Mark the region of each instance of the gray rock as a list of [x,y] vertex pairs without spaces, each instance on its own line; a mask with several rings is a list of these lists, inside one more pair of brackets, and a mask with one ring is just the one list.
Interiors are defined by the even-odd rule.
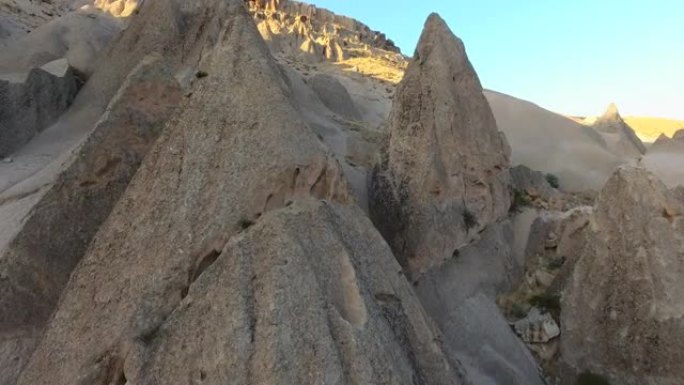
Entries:
[[[282,76],[241,1],[207,0],[200,3],[172,2],[170,12],[183,6],[198,10],[198,19],[186,19],[186,28],[194,29],[199,21],[217,38],[204,41],[199,69],[208,74],[196,81],[193,94],[181,103],[179,113],[169,122],[74,272],[40,344],[19,379],[18,384],[60,384],[91,383],[129,362],[134,367],[123,370],[128,379],[134,377],[137,340],[149,340],[160,325],[182,302],[192,283],[216,257],[228,240],[269,212],[286,206],[292,201],[309,197],[337,202],[351,202],[350,194],[338,164],[289,102]],[[147,1],[138,16],[147,15],[148,19],[137,19],[141,23],[173,28],[175,18],[161,18],[149,12],[161,4]],[[277,373],[277,368],[255,365],[253,373]],[[249,306],[243,315],[250,326],[269,322],[268,317],[253,324]],[[129,40],[128,33],[139,33],[142,26],[133,23],[120,40]],[[299,342],[288,350],[309,349],[308,340],[292,339]],[[275,299],[282,292],[264,287]],[[209,341],[197,338],[198,349]],[[268,308],[277,306],[278,301],[264,304]],[[184,44],[185,33],[175,43]],[[284,341],[290,335],[284,328]],[[241,278],[252,279],[247,273]],[[312,226],[314,234],[320,228]]]
[[25,79],[19,80],[15,78],[9,79],[0,75],[0,158],[11,154],[52,123],[70,106],[79,88],[79,83],[72,70],[65,59],[60,59],[46,64],[42,67],[31,70]]
[[62,58],[66,58],[71,66],[82,76],[87,77],[94,72],[98,56],[111,40],[120,33],[123,27],[120,21],[105,13],[96,11],[77,11],[68,13],[61,17],[56,18],[37,28],[27,35],[8,44],[0,54],[0,73],[24,73],[32,68],[41,66],[51,61]]
[[371,210],[372,218],[395,252],[401,263],[413,278],[450,257],[455,250],[470,242],[479,231],[507,215],[510,205],[509,148],[503,135],[497,129],[496,123],[477,76],[467,57],[463,43],[453,34],[438,15],[433,14],[428,19],[418,45],[416,53],[395,93],[393,106],[389,119],[390,138],[386,162],[376,174],[372,189]]
[[[165,122],[173,112],[181,97],[180,89],[169,68],[156,59],[147,58],[131,74],[85,142],[81,144],[68,161],[54,183],[34,194],[39,196],[36,203],[25,209],[27,213],[20,227],[6,245],[0,245],[0,276],[6,277],[0,281],[0,353],[0,370],[4,375],[0,384],[13,384],[16,376],[29,357],[43,330],[72,271],[85,252],[88,245],[131,180],[144,156],[157,138]],[[24,199],[21,193],[15,197],[11,191],[0,196],[0,204]]]
[[568,383],[574,374],[584,371],[591,371],[608,377],[612,383],[631,385],[643,384],[656,385],[671,385],[681,383],[684,376],[684,293],[681,277],[684,272],[684,205],[672,195],[662,182],[645,170],[625,167],[617,170],[600,193],[591,222],[586,231],[586,241],[580,252],[573,273],[566,286],[562,299],[562,358],[566,366]]
[[438,337],[389,248],[360,209],[313,201],[297,201],[287,208],[268,213],[253,227],[229,241],[215,261],[191,284],[187,295],[168,318],[145,341],[141,341],[138,354],[124,357],[123,372],[130,383],[154,384],[173,383],[182,378],[211,383],[249,384],[463,384],[458,363],[450,362],[444,354]]
[[496,385],[501,384],[538,385],[542,384],[537,366],[529,351],[511,329],[495,304],[497,294],[510,290],[520,277],[523,267],[517,265],[511,248],[513,233],[509,222],[489,226],[480,240],[464,248],[440,268],[434,269],[417,282],[416,291],[427,312],[435,321],[443,334],[446,351],[465,366],[468,378],[478,385]]
[[513,323],[516,332],[524,342],[536,344],[537,343],[546,343],[559,336],[560,334],[560,329],[558,325],[549,312],[542,313],[539,309],[535,307],[530,310],[526,317]]
[[513,188],[518,191],[523,192],[532,197],[539,197],[547,201],[558,198],[561,194],[558,190],[551,186],[547,180],[546,175],[541,172],[533,170],[523,165],[519,165],[510,169]]
[[316,94],[326,107],[343,117],[350,120],[360,120],[360,115],[353,101],[346,88],[334,76],[322,74],[317,74],[309,79],[309,83]]

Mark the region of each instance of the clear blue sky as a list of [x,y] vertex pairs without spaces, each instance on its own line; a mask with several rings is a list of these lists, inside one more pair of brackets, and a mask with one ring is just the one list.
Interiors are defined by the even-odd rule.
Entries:
[[648,115],[684,119],[684,0],[393,0],[309,0],[313,4],[360,20],[372,28],[386,33],[408,56],[412,55],[425,19],[430,12],[438,12],[465,43],[469,56],[485,87],[526,99],[558,112],[580,115],[596,115],[602,113],[610,102],[616,102],[623,115]]

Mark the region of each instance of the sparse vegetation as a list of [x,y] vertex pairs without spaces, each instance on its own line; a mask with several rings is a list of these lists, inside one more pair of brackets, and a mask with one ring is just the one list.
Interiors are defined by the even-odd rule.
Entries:
[[511,309],[510,314],[517,319],[521,319],[526,317],[528,312],[528,311],[527,307],[523,304],[518,303],[514,303],[511,307]]
[[536,295],[529,299],[529,303],[534,306],[545,312],[559,312],[561,307],[560,300],[560,295],[552,293],[547,292],[542,294]]
[[549,173],[545,176],[547,182],[548,182],[551,187],[556,188],[556,189],[560,187],[560,183],[559,179],[556,175]]
[[562,256],[561,257],[555,258],[548,262],[547,267],[550,270],[556,270],[561,268],[564,264],[566,260],[566,258]]
[[469,209],[465,208],[462,213],[464,221],[465,226],[468,231],[478,225],[478,221],[474,213],[472,213]]
[[583,372],[578,378],[576,385],[610,385],[608,379],[603,376],[594,373],[588,372]]
[[524,192],[520,190],[514,190],[514,194],[513,201],[510,211],[513,212],[520,211],[524,207],[531,206],[531,202],[529,196]]
[[205,71],[200,70],[196,72],[195,76],[199,79],[204,78],[208,76],[208,73]]
[[238,222],[239,227],[243,230],[245,230],[254,225],[254,221],[251,220],[246,218],[241,218]]

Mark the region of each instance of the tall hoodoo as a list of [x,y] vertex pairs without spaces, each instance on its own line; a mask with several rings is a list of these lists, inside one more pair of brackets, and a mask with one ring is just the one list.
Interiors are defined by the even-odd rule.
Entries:
[[396,92],[392,111],[389,118],[390,139],[386,162],[376,177],[373,193],[376,197],[373,212],[374,220],[392,246],[402,265],[412,273],[419,273],[451,256],[455,250],[465,245],[484,227],[506,216],[510,205],[509,179],[509,148],[503,135],[499,132],[478,78],[467,57],[464,46],[438,15],[432,14],[427,21],[415,54]]
[[684,286],[680,283],[684,271],[684,205],[654,176],[645,170],[634,168],[622,168],[615,172],[600,194],[587,233],[585,245],[581,248],[573,274],[563,294],[562,307],[562,358],[574,373],[589,371],[609,377],[612,383],[630,385],[648,384],[665,385],[679,383],[684,376]]

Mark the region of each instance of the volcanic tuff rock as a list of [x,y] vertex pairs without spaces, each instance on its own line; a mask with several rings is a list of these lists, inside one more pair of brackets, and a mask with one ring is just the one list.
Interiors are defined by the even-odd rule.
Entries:
[[[180,100],[181,90],[170,69],[155,58],[147,58],[132,72],[87,140],[75,152],[53,185],[28,197],[21,191],[10,190],[0,195],[0,202],[6,205],[22,205],[22,200],[38,200],[34,205],[26,205],[21,225],[15,227],[16,234],[5,244],[6,233],[1,238],[0,275],[8,278],[0,281],[0,370],[6,375],[0,384],[13,383],[14,376],[27,359],[41,334],[74,267],[81,258],[94,235],[124,191],[146,153],[160,133],[164,123]],[[7,220],[7,210],[0,208],[0,218]]]
[[463,384],[458,364],[450,362],[443,353],[439,339],[389,248],[360,209],[310,200],[296,202],[286,208],[265,214],[254,226],[219,248],[215,262],[191,284],[187,296],[158,329],[150,329],[146,339],[136,342],[127,357],[111,355],[110,362],[119,368],[129,383],[154,384],[175,383],[180,377],[210,383],[248,384]]
[[59,59],[41,67],[32,69],[24,80],[15,76],[0,75],[0,130],[0,158],[11,155],[15,151],[26,143],[34,136],[56,120],[71,104],[79,88],[80,83],[66,59]]
[[646,148],[634,131],[621,117],[615,104],[610,104],[605,113],[594,123],[593,127],[604,136],[609,149],[614,153],[620,156],[634,157],[646,153]]
[[415,285],[416,292],[427,312],[435,321],[444,335],[445,350],[449,355],[463,364],[467,377],[476,385],[542,385],[538,368],[531,354],[513,332],[494,302],[497,295],[511,289],[520,278],[522,267],[512,254],[513,230],[508,220],[498,224],[490,224],[481,235],[481,239],[459,250],[440,267],[431,269]]
[[10,43],[4,48],[0,57],[0,73],[23,73],[31,68],[41,66],[51,61],[65,57],[69,63],[79,74],[87,77],[92,74],[96,66],[98,53],[122,30],[122,23],[109,15],[98,11],[85,10],[69,13],[42,25],[24,37]]
[[584,244],[562,299],[562,358],[570,372],[592,371],[607,376],[613,383],[629,385],[672,385],[680,383],[684,375],[684,353],[681,348],[684,344],[684,286],[680,283],[684,271],[684,207],[658,179],[644,169],[630,168],[619,168],[600,193]]
[[389,122],[390,137],[386,161],[376,175],[373,190],[375,202],[372,212],[375,222],[392,247],[403,266],[413,275],[420,273],[450,257],[455,250],[465,245],[484,227],[506,216],[510,205],[509,148],[503,135],[499,132],[477,76],[468,59],[462,42],[454,36],[440,17],[434,14],[427,21],[414,57],[397,89]]
[[323,104],[332,111],[349,120],[360,120],[361,117],[347,89],[334,77],[330,75],[318,74],[309,79],[310,85]]
[[[169,355],[182,346],[175,322],[193,322],[195,311],[182,311],[191,300],[223,288],[202,275],[233,236],[294,200],[314,198],[347,203],[350,199],[347,186],[335,161],[290,104],[281,74],[240,1],[206,0],[200,9],[219,20],[211,31],[216,43],[203,46],[199,67],[206,75],[197,80],[192,93],[180,106],[182,112],[171,121],[142,164],[131,184],[94,240],[72,277],[41,343],[19,379],[19,384],[59,384],[92,383],[102,379],[116,383],[141,375],[154,375],[154,371],[139,370],[141,346],[153,346],[150,357]],[[226,250],[246,257],[240,262],[227,258],[217,260],[242,279],[260,284],[255,287],[248,283],[235,293],[235,300],[248,299],[252,287],[260,305],[237,308],[241,318],[230,318],[248,328],[245,332],[235,331],[233,342],[254,348],[256,353],[239,359],[255,379],[268,374],[302,380],[302,372],[293,365],[278,368],[268,365],[276,352],[300,352],[318,360],[306,337],[283,336],[281,347],[257,347],[253,344],[273,343],[268,330],[286,332],[270,322],[287,318],[278,317],[280,289],[266,286],[277,282],[243,273],[251,259],[247,254],[254,240],[250,238]],[[411,292],[397,287],[387,293],[362,290],[369,329],[373,334],[391,336],[408,346],[419,340],[417,348],[406,348],[404,357],[414,357],[412,368],[421,368],[418,357],[427,353],[439,358],[439,350],[427,328],[419,326],[420,317],[407,323],[392,295],[408,310],[413,306],[407,296]],[[319,295],[337,301],[353,322],[364,322],[363,312],[353,290],[333,291],[334,280],[322,275],[304,257],[291,260],[283,271],[307,273],[311,281],[331,281]],[[286,246],[288,238],[303,236],[299,230],[279,240],[268,235],[267,223],[255,225],[255,237],[273,252],[255,252],[255,267],[276,268],[265,259],[260,265],[257,259],[273,257],[282,250],[295,250],[298,241]],[[445,360],[429,359],[430,369],[406,369],[427,375],[423,383],[458,383],[456,377],[440,380],[449,366]],[[326,230],[311,219],[299,225],[311,231],[311,245],[325,248]],[[390,361],[370,367],[403,367],[408,360],[370,350],[367,357],[386,357]],[[353,251],[349,264],[328,258],[331,264],[318,266],[328,272],[336,264],[347,271],[362,259]],[[366,301],[376,294],[388,304],[385,319],[372,319],[383,313],[380,306]],[[293,314],[311,314],[299,309],[305,303],[290,298]],[[197,350],[211,341],[189,338]],[[334,323],[342,320],[324,316],[315,320]],[[286,280],[282,289],[291,289],[297,280]],[[319,365],[335,365],[330,354]],[[323,373],[323,367],[303,366],[315,373]],[[349,369],[348,375],[369,373],[362,369]],[[351,272],[344,286],[355,289]],[[219,366],[206,356],[208,369]],[[201,330],[184,328],[190,337]],[[388,270],[399,279],[399,268]],[[172,363],[156,361],[151,367]],[[149,19],[161,24],[169,19]],[[168,340],[163,337],[165,329],[171,333]],[[403,376],[396,383],[411,382]],[[274,224],[278,230],[291,226]],[[355,269],[357,277],[367,271]],[[352,350],[346,357],[359,357]],[[377,235],[369,243],[380,243]],[[360,246],[368,242],[358,237]],[[323,330],[329,326],[315,322]],[[226,324],[226,334],[234,328]],[[376,276],[363,282],[376,282]]]
[[283,0],[247,0],[250,12],[254,15],[259,30],[274,54],[281,54],[297,57],[311,61],[319,61],[323,60],[340,61],[352,56],[363,54],[368,55],[373,49],[395,53],[399,53],[399,49],[383,34],[372,30],[367,26],[351,18],[334,14],[328,10],[317,8],[316,6],[295,1]]

